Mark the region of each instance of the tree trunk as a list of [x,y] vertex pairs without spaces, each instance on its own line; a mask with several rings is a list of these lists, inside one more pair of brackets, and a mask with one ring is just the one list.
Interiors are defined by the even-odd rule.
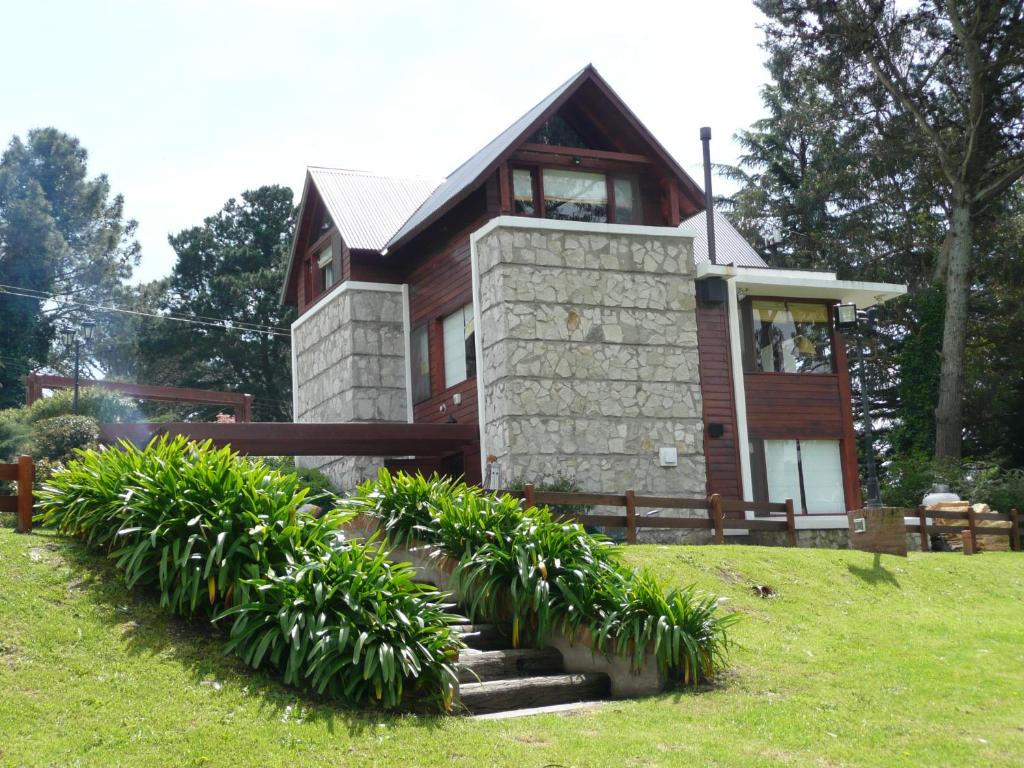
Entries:
[[972,214],[967,194],[956,194],[951,214],[951,224],[946,255],[945,286],[946,302],[940,373],[938,404],[935,411],[936,434],[935,453],[936,458],[960,458],[962,449],[962,418],[964,379],[964,358],[966,337],[970,263],[973,245],[973,227]]

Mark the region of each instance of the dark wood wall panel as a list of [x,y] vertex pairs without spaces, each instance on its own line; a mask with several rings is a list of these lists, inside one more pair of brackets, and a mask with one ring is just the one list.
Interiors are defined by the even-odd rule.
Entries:
[[[697,325],[700,381],[703,401],[703,415],[705,427],[704,447],[707,465],[707,484],[709,493],[717,493],[726,498],[741,499],[743,495],[739,461],[739,443],[737,435],[733,380],[731,372],[730,345],[727,304],[709,305],[699,304],[697,310]],[[708,426],[712,423],[722,423],[724,431],[721,437],[713,438],[708,435]]]
[[744,376],[749,436],[753,438],[778,439],[841,439],[846,437],[838,376],[822,374],[745,374]]

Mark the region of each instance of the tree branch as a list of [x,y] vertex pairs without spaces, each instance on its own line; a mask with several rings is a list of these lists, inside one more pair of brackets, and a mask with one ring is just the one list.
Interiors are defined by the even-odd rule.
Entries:
[[1024,176],[1024,157],[1021,157],[1006,173],[978,191],[973,198],[973,202],[977,205],[981,205],[985,204],[999,195],[1011,186],[1011,185]]

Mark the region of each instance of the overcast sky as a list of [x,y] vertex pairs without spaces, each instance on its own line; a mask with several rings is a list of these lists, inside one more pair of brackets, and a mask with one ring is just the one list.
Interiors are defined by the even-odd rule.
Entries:
[[758,13],[747,0],[558,3],[546,0],[534,3],[289,0],[5,0],[0,5],[5,32],[0,54],[0,140],[49,124],[78,137],[90,153],[90,173],[107,173],[114,191],[125,195],[128,215],[138,220],[144,260],[135,277],[147,280],[168,273],[175,259],[166,235],[197,224],[243,190],[271,183],[285,184],[300,192],[305,166],[313,164],[442,178],[582,66],[591,62],[696,180],[701,181],[700,125],[713,126],[713,160],[731,164],[737,157],[731,135],[762,116],[759,90],[766,78]]

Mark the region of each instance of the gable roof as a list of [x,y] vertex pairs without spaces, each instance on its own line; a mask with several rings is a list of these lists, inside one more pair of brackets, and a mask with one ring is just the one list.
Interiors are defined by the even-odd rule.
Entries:
[[[769,266],[721,212],[716,209],[714,215],[716,262],[720,265],[727,265],[765,268]],[[693,231],[693,247],[695,263],[709,263],[706,211],[701,211],[682,222],[680,226]]]
[[350,170],[319,167],[309,167],[308,174],[345,244],[351,249],[381,250],[394,233],[422,203],[438,185],[438,181],[419,178],[398,178]]
[[489,175],[493,173],[502,160],[536,130],[588,81],[594,83],[603,94],[622,114],[670,171],[681,181],[683,194],[689,192],[703,207],[703,191],[671,156],[599,74],[592,64],[588,64],[523,115],[494,139],[449,175],[388,241],[386,248],[390,249],[402,245],[468,195]]

